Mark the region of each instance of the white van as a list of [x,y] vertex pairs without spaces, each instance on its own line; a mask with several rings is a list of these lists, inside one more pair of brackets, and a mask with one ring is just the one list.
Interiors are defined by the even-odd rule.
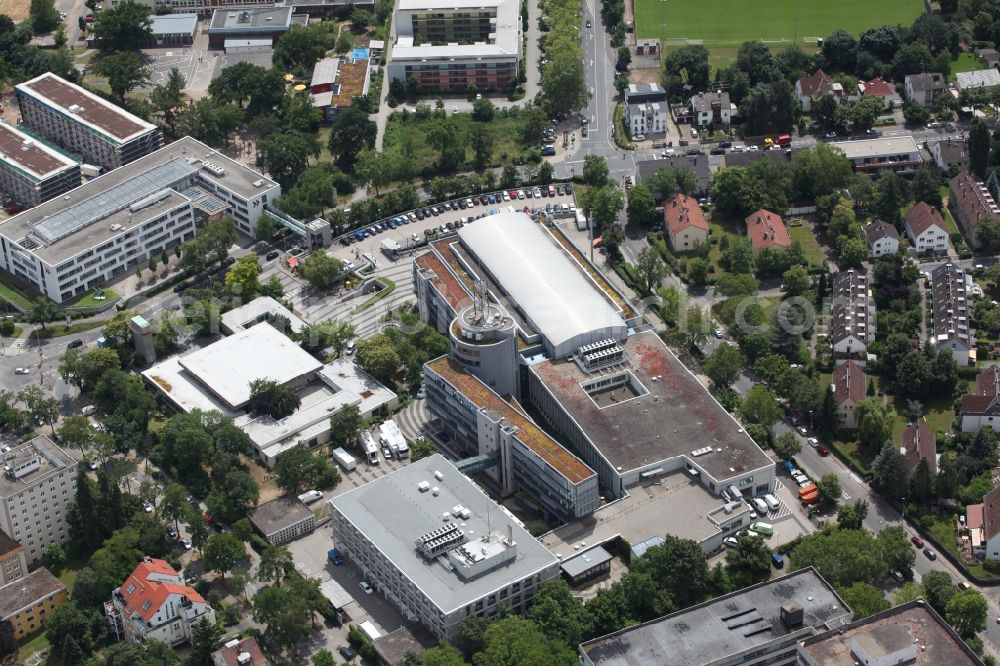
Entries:
[[81,413],[84,416],[93,416],[96,412],[96,407],[92,405],[87,405],[82,408]]
[[769,508],[767,504],[759,497],[752,498],[752,505],[756,510],[758,514],[763,516],[767,514]]
[[306,492],[299,495],[298,498],[301,501],[306,504],[310,504],[319,500],[322,499],[323,496],[321,492],[317,490],[310,490]]
[[776,496],[772,494],[765,494],[763,497],[764,502],[765,502],[771,511],[776,511],[780,507],[780,503]]

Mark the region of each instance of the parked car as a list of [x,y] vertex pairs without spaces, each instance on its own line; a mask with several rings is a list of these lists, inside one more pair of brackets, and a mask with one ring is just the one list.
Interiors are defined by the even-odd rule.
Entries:
[[822,457],[826,457],[830,455],[830,451],[827,447],[823,446],[818,446],[817,451],[818,455]]
[[726,537],[723,542],[726,547],[732,548],[736,548],[738,544],[735,537]]
[[273,260],[279,257],[280,256],[280,252],[276,250],[269,252],[265,255],[266,260],[269,261]]
[[190,539],[182,539],[181,542],[182,545],[185,550],[191,550],[192,548],[192,543]]
[[917,536],[913,535],[910,540],[913,545],[919,549],[924,547],[924,541]]
[[644,134],[636,134],[633,138],[634,141],[636,141],[640,142],[645,140],[645,138]]
[[924,555],[930,560],[937,560],[937,555],[933,550],[929,548],[924,548],[923,551]]
[[26,375],[30,374],[30,369],[25,367],[18,367],[16,368],[15,369],[15,375]]
[[813,437],[807,438],[807,442],[811,447],[816,448],[819,446],[819,442],[817,438]]
[[363,591],[366,595],[371,595],[374,591],[370,584],[364,581],[359,582],[359,586]]
[[890,574],[894,580],[898,583],[902,584],[905,580],[905,578],[901,572],[897,570],[890,570]]
[[350,647],[346,646],[341,646],[338,650],[339,653],[345,660],[350,661],[355,658],[355,653]]
[[75,339],[69,343],[68,343],[67,347],[70,349],[74,349],[82,347],[84,345],[84,341],[81,339]]
[[803,426],[801,426],[797,428],[797,432],[802,436],[804,437],[808,434],[808,430]]

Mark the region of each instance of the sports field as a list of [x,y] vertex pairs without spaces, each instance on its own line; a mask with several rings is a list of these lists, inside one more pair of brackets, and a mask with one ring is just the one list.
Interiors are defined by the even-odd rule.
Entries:
[[842,28],[856,35],[871,27],[892,24],[910,25],[924,9],[923,0],[880,0],[874,3],[867,0],[707,0],[634,0],[636,19],[636,34],[638,38],[661,38],[663,48],[682,46],[685,40],[700,40],[708,49],[737,47],[745,41],[765,40],[776,48],[796,40],[801,47],[815,46],[816,37],[826,37],[835,30]]

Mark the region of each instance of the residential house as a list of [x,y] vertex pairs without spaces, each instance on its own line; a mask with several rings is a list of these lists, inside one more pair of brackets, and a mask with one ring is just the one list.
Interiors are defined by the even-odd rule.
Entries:
[[8,583],[0,588],[0,621],[9,621],[13,627],[13,638],[19,640],[42,629],[56,608],[66,603],[68,598],[65,586],[43,566],[28,575]]
[[695,122],[699,126],[706,126],[711,124],[728,126],[731,122],[732,112],[732,106],[728,92],[708,92],[695,95],[690,99],[690,103]]
[[[649,184],[648,181],[651,175],[662,169],[670,167],[690,171],[694,177],[696,185],[696,191],[690,193],[696,196],[706,196],[709,191],[711,172],[708,156],[703,154],[689,156],[682,155],[660,159],[649,159],[636,162],[637,183]],[[654,198],[658,201],[663,200],[668,193],[660,192],[657,187],[653,187]]]
[[971,547],[973,555],[993,561],[1000,561],[1000,485],[990,491],[984,496],[982,504],[967,506],[966,528],[969,533]]
[[955,87],[959,92],[976,89],[989,89],[1000,87],[1000,71],[996,68],[985,69],[956,73]]
[[977,375],[975,393],[967,394],[962,396],[961,404],[962,432],[977,432],[984,427],[990,427],[1000,433],[1000,365],[993,363]]
[[963,140],[951,137],[929,145],[929,150],[937,166],[944,171],[948,171],[951,169],[967,169],[969,164],[969,157],[966,144]]
[[866,227],[865,232],[866,239],[869,247],[869,257],[874,258],[895,254],[899,248],[899,236],[898,232],[893,225],[881,220],[877,220]]
[[211,624],[215,622],[215,613],[202,596],[192,587],[185,584],[181,576],[164,560],[145,557],[120,587],[115,589],[110,600],[105,603],[105,611],[119,640],[142,643],[155,639],[172,646],[192,640],[195,625],[203,619]]
[[855,414],[855,408],[858,403],[866,398],[867,382],[867,375],[861,367],[851,359],[841,365],[837,366],[832,375],[831,385],[833,390],[837,417],[838,427],[847,430],[857,429],[857,420]]
[[1000,67],[1000,54],[996,49],[988,48],[984,48],[976,50],[976,55],[984,66],[988,68],[995,68]]
[[966,243],[972,247],[979,247],[976,237],[976,228],[981,218],[985,217],[1000,221],[1000,208],[986,184],[976,178],[968,171],[964,170],[949,181],[949,207],[955,220],[962,230]]
[[632,84],[624,91],[625,99],[626,122],[632,136],[639,134],[649,134],[666,132],[668,127],[669,105],[665,89],[657,83],[646,83],[644,84]]
[[931,317],[931,343],[936,351],[946,349],[951,352],[957,364],[961,366],[968,365],[973,354],[974,340],[971,328],[970,305],[972,280],[963,269],[951,263],[947,263],[939,266],[931,271],[931,294],[932,298]]
[[256,640],[252,635],[241,640],[235,638],[227,642],[224,647],[212,653],[213,666],[270,666],[270,661],[265,658]]
[[745,218],[748,236],[754,251],[758,252],[767,247],[787,248],[790,243],[788,233],[781,217],[775,213],[761,208]]
[[0,585],[5,585],[10,582],[20,579],[28,573],[28,565],[24,547],[0,529]]
[[887,82],[881,77],[877,77],[868,81],[859,82],[858,85],[859,94],[863,97],[877,97],[881,99],[883,103],[883,108],[887,109],[896,104],[901,103],[902,100],[891,83]]
[[842,85],[833,81],[824,71],[820,69],[811,75],[799,79],[795,84],[796,95],[800,102],[804,112],[811,112],[812,105],[825,95],[830,93],[839,102],[843,100],[844,92]]
[[921,460],[926,460],[929,471],[932,477],[937,475],[937,461],[936,438],[934,432],[929,428],[924,419],[920,418],[904,429],[901,435],[900,451],[904,458],[908,469],[913,472]]
[[935,108],[940,105],[942,96],[946,89],[946,83],[942,74],[936,72],[906,75],[904,82],[905,94],[907,99],[927,108]]
[[697,199],[678,193],[664,204],[664,218],[667,235],[671,249],[677,252],[689,251],[707,242],[708,238],[709,227],[701,210]]
[[939,254],[946,253],[948,248],[948,234],[947,227],[940,213],[933,207],[920,200],[905,216],[906,224],[906,233],[915,251],[919,253],[932,253]]
[[868,344],[874,341],[876,328],[875,303],[871,295],[868,275],[852,270],[838,272],[832,279],[833,299],[831,311],[830,338],[835,357],[865,358]]

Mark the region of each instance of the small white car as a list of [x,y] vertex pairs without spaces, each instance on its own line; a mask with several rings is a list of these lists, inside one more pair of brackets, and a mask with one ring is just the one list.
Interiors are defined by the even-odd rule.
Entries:
[[181,542],[185,550],[191,550],[192,548],[192,543],[190,539],[183,539]]
[[646,139],[645,138],[644,134],[637,134],[633,137],[634,141],[643,141]]
[[152,513],[154,509],[153,504],[148,501],[144,501],[146,502],[143,502],[143,508],[146,513]]
[[812,447],[815,448],[819,446],[819,442],[817,438],[813,437],[811,437],[807,439],[808,444]]
[[[736,548],[738,544],[735,537],[727,537],[723,542],[725,546],[732,548]],[[1000,623],[1000,618],[998,618],[998,623]]]
[[361,581],[358,586],[363,590],[365,594],[370,595],[374,592],[373,588],[365,581]]
[[25,367],[17,367],[15,370],[15,375],[26,375],[30,374],[30,369]]

